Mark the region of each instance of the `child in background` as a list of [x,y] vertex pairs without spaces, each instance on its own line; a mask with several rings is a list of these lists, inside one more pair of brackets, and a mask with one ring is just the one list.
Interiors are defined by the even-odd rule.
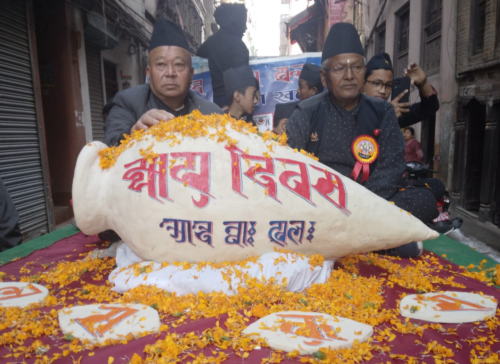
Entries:
[[297,91],[300,101],[302,101],[322,92],[324,88],[320,76],[320,71],[321,67],[310,63],[305,63],[302,69],[298,82],[298,89]]
[[292,114],[299,102],[296,101],[294,102],[280,104],[276,104],[274,115],[273,128],[273,133],[280,135],[286,132],[286,124],[289,118]]
[[259,101],[259,85],[257,80],[254,76],[253,72],[250,66],[243,66],[236,68],[232,68],[224,72],[224,81],[228,106],[229,104],[228,113],[234,118],[249,121],[247,116],[252,114]]

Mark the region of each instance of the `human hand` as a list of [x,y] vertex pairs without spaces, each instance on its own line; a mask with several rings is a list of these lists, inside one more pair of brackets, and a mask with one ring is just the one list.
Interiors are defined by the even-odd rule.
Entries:
[[408,90],[405,90],[400,94],[393,100],[391,102],[395,110],[398,119],[399,118],[401,117],[403,113],[407,113],[409,112],[410,102],[400,103],[399,102],[403,96],[404,97],[407,94]]
[[175,117],[171,114],[163,110],[151,109],[141,116],[141,117],[131,129],[131,132],[138,130],[147,130],[148,128],[157,124],[161,121],[165,121],[173,119]]
[[423,86],[427,81],[427,77],[424,71],[415,63],[411,63],[405,70],[404,72],[404,76],[406,77],[410,77],[412,80],[414,85],[418,87],[419,88]]

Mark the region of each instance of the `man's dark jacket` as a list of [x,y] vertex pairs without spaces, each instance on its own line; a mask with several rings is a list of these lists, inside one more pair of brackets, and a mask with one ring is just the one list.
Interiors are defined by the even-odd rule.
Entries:
[[[376,161],[370,165],[370,177],[364,185],[367,189],[383,198],[388,199],[398,190],[405,169],[404,152],[405,144],[403,136],[398,126],[395,111],[391,104],[383,100],[361,94],[354,135],[351,140],[344,141],[347,145],[348,153],[335,153],[335,161],[330,162],[323,159],[318,146],[326,141],[322,138],[325,133],[325,116],[332,107],[328,91],[300,102],[287,123],[288,145],[293,148],[303,149],[319,157],[319,162],[324,163],[347,177],[350,176],[356,162],[350,150],[352,143],[357,136],[366,135],[373,137],[379,143],[380,153]],[[331,125],[328,127],[334,129],[334,134],[340,134],[341,125]],[[320,139],[313,142],[312,136],[314,132]],[[363,173],[360,173],[356,181],[360,182]],[[376,129],[380,131],[377,136]],[[339,145],[334,143],[334,147]]]
[[199,48],[197,52],[197,56],[208,59],[208,63],[211,76],[213,90],[215,98],[225,96],[225,90],[223,77],[223,73],[228,69],[242,66],[249,65],[249,52],[246,46],[242,40],[242,35],[239,35],[226,28],[222,28],[216,33],[209,37]]
[[[155,97],[150,88],[149,84],[144,84],[120,92],[116,94],[113,100],[113,105],[109,113],[104,126],[105,134],[104,143],[110,146],[118,145],[123,138],[123,134],[130,134],[131,129],[141,117],[143,114],[152,109],[156,109],[169,111],[164,104]],[[187,98],[185,114],[188,114],[195,110],[199,110],[203,115],[218,114],[222,114],[222,110],[215,104],[202,98],[192,91],[190,91]]]
[[21,232],[19,226],[19,216],[11,198],[6,188],[1,179],[0,180],[0,252],[21,244],[22,240]]

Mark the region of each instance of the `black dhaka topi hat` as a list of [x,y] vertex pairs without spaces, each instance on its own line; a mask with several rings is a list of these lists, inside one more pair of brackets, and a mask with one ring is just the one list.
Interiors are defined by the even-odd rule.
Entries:
[[258,81],[257,81],[250,66],[240,66],[242,67],[228,69],[228,70],[224,72],[223,76],[226,93],[227,96],[231,95],[234,91],[252,86],[254,86],[259,89]]
[[275,109],[274,116],[274,120],[280,120],[286,118],[290,118],[293,112],[297,106],[299,102],[297,101],[292,101],[294,102],[284,103],[280,103],[276,104]]
[[310,63],[305,63],[303,66],[299,79],[302,79],[314,86],[317,87],[319,92],[322,92],[323,88],[323,86],[321,80],[320,73],[321,67],[317,65]]
[[157,47],[162,46],[175,46],[183,48],[190,52],[190,48],[187,39],[183,30],[179,25],[167,19],[158,19],[154,27],[149,47],[149,51],[150,51]]
[[390,57],[387,53],[381,52],[382,53],[375,54],[369,61],[366,66],[366,70],[365,77],[366,78],[374,71],[380,69],[388,70],[392,72],[393,72],[392,62]]
[[354,26],[349,23],[341,22],[333,25],[330,29],[324,44],[322,55],[322,62],[325,60],[340,54],[353,53],[365,56],[364,50],[360,40],[358,32]]

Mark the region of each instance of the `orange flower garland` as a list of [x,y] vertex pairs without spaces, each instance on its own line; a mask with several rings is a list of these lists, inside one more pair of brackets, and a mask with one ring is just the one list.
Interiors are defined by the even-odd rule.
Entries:
[[[264,142],[271,142],[267,146],[270,152],[273,152],[273,147],[281,146],[286,148],[287,140],[286,134],[277,135],[270,131],[259,132],[257,127],[251,124],[241,120],[237,120],[226,114],[222,115],[202,115],[199,111],[195,110],[192,114],[175,118],[164,122],[163,121],[145,131],[141,130],[135,131],[130,135],[124,135],[124,139],[119,146],[105,148],[99,151],[100,158],[100,168],[105,169],[112,167],[120,155],[134,144],[143,140],[148,140],[160,142],[169,142],[171,147],[181,143],[181,139],[186,138],[196,138],[207,137],[219,143],[225,143],[229,145],[236,145],[238,141],[230,137],[227,133],[228,127],[244,135],[248,135],[255,134],[260,136]],[[141,156],[151,162],[157,156],[153,150],[153,143],[146,150],[140,149]],[[301,153],[316,160],[319,160],[311,154],[301,149]],[[264,152],[263,155],[269,158],[270,156],[268,152]]]

